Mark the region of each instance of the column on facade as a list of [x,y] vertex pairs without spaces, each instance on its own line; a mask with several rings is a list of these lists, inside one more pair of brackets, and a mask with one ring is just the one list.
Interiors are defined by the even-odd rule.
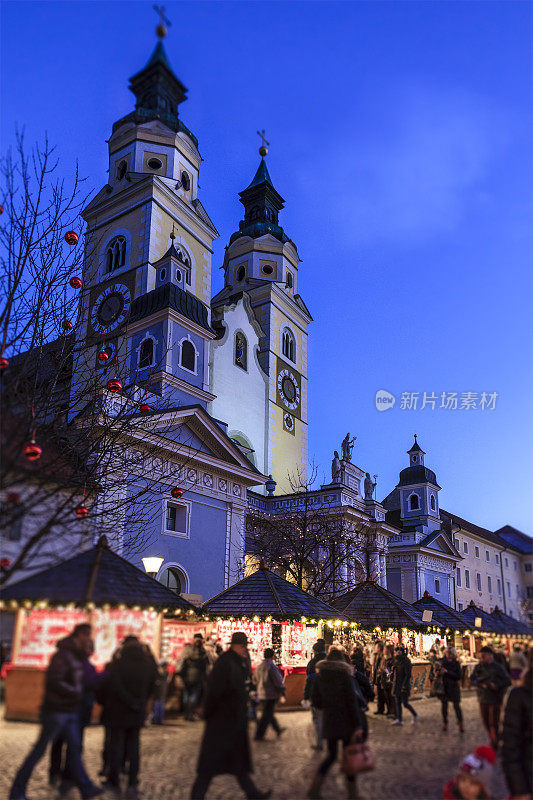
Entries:
[[374,551],[369,554],[370,570],[369,579],[378,583],[380,583],[380,555],[378,551]]
[[385,588],[387,587],[386,566],[386,555],[384,551],[379,554],[380,558],[380,585]]

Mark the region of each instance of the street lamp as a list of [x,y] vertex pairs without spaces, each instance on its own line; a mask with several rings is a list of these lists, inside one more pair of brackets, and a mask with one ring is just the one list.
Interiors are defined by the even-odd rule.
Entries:
[[150,577],[155,578],[164,560],[162,557],[153,556],[151,557],[144,557],[141,559],[146,572]]

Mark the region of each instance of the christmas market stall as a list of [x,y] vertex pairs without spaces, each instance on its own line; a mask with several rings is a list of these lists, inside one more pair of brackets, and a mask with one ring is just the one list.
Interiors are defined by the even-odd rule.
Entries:
[[490,616],[497,621],[499,625],[507,630],[508,634],[514,637],[518,640],[523,640],[525,643],[533,637],[533,630],[526,624],[516,619],[505,613],[497,606],[496,606]]
[[265,568],[261,565],[255,572],[222,592],[204,604],[202,611],[204,619],[212,621],[213,629],[224,646],[228,645],[234,631],[243,631],[248,635],[250,656],[254,667],[262,660],[264,649],[271,647],[275,651],[277,664],[284,670],[288,706],[298,705],[302,699],[306,673],[306,666],[312,655],[312,647],[318,638],[324,636],[324,629],[334,630],[349,625],[344,615],[325,603]]
[[[423,692],[429,677],[430,663],[424,654],[431,646],[438,636],[442,635],[447,627],[440,619],[426,613],[391,592],[374,581],[367,580],[360,583],[353,589],[332,601],[332,605],[346,616],[352,622],[357,624],[355,635],[358,641],[364,644],[373,644],[376,640],[405,646],[413,665],[412,669],[413,693]],[[348,635],[354,640],[354,630],[350,628]]]
[[1,606],[3,611],[17,613],[10,662],[4,666],[6,705],[6,719],[36,720],[44,688],[45,671],[58,640],[69,634],[76,624],[87,621],[92,624],[95,649],[92,661],[99,668],[103,667],[126,635],[135,635],[150,646],[156,657],[160,656],[163,619],[165,614],[180,618],[183,622],[194,619],[194,609],[189,603],[109,549],[106,538],[102,537],[96,546],[74,557],[7,587],[2,591]]
[[475,605],[474,600],[461,613],[469,624],[472,643],[472,652],[477,655],[483,645],[488,644],[505,651],[507,656],[516,640],[527,640],[531,638],[531,632],[529,628],[519,621],[506,614],[496,607],[492,613],[487,612]]
[[413,603],[413,606],[421,611],[433,611],[433,617],[437,618],[446,626],[444,633],[446,640],[446,644],[456,648],[462,669],[462,683],[466,686],[471,672],[478,661],[475,656],[474,641],[469,629],[470,623],[462,616],[461,612],[457,611],[425,591],[424,595]]

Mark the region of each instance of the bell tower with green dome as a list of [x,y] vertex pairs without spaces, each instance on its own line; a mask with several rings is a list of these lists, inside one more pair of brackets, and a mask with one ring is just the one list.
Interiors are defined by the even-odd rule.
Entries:
[[[274,186],[266,162],[267,148],[263,130],[259,165],[251,183],[238,194],[245,211],[238,229],[231,236],[224,257],[224,288],[212,300],[212,323],[218,334],[211,346],[212,378],[211,391],[216,397],[211,406],[211,413],[228,421],[230,435],[250,450],[250,458],[258,469],[276,479],[278,492],[290,492],[289,476],[299,471],[305,475],[307,460],[307,330],[312,318],[298,290],[298,271],[300,260],[296,246],[279,223],[279,216],[285,202]],[[246,348],[246,362],[237,354],[243,352]]]

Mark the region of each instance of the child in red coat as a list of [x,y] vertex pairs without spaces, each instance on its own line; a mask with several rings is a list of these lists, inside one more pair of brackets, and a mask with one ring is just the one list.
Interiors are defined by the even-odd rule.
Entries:
[[455,778],[445,785],[443,791],[443,800],[486,800],[490,798],[488,787],[496,758],[496,754],[493,748],[489,746],[480,746],[464,759]]

